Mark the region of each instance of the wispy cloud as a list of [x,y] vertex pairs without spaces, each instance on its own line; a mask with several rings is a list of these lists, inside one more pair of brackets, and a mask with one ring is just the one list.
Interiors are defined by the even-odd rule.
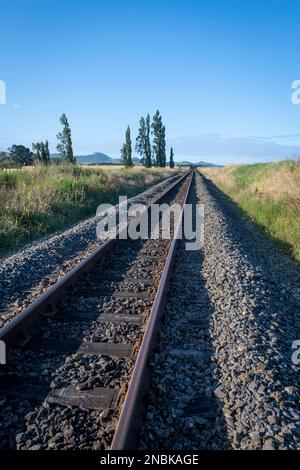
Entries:
[[240,137],[224,136],[212,133],[213,134],[204,134],[196,136],[186,136],[170,139],[169,143],[173,146],[177,156],[177,160],[180,158],[195,160],[205,158],[212,162],[214,161],[221,163],[251,162],[277,160],[287,158],[291,158],[300,155],[300,145],[289,145],[277,142],[281,140],[299,137],[297,135],[281,136],[263,137],[264,136],[244,137]]
[[264,136],[251,136],[251,138],[252,138],[259,141],[272,141],[278,143],[286,142],[287,141],[292,142],[296,142],[300,143],[300,134],[280,134],[282,135]]
[[22,106],[19,104],[16,103],[12,105],[12,108],[16,110],[20,109]]

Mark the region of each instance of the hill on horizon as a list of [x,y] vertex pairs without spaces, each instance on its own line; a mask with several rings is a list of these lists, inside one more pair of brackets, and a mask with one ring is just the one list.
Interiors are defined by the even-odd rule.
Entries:
[[223,167],[223,165],[219,165],[212,163],[202,161],[196,162],[185,161],[182,161],[178,162],[174,162],[179,166],[186,166],[203,167]]
[[[121,159],[117,158],[113,158],[109,156],[106,154],[99,152],[95,152],[95,153],[88,155],[82,155],[76,156],[77,163],[82,164],[103,164],[118,165],[122,164]],[[140,160],[138,158],[134,157],[133,158],[133,163],[137,165],[141,164]]]
[[95,153],[87,155],[80,155],[76,156],[76,159],[78,163],[83,164],[114,164],[121,163],[120,159],[114,159],[106,154],[99,152],[95,152]]
[[[120,165],[122,161],[118,158],[111,157],[104,153],[100,152],[94,152],[93,154],[83,155],[75,155],[78,164],[95,165]],[[202,161],[197,162],[193,162],[186,160],[174,163],[178,166],[191,166],[214,167],[220,167],[223,165],[218,165]],[[133,157],[133,161],[135,165],[141,165],[140,159],[136,157]],[[51,157],[54,158],[59,158],[59,154],[52,154]]]

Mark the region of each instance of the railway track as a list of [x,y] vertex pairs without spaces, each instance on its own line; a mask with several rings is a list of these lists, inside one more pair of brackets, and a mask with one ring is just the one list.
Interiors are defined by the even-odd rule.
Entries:
[[[143,418],[143,397],[149,385],[148,359],[154,346],[165,302],[178,243],[177,236],[170,240],[135,240],[109,239],[87,258],[38,298],[31,305],[0,331],[0,339],[6,343],[8,364],[0,370],[0,413],[2,417],[0,432],[2,449],[109,449],[133,449],[137,447],[138,434]],[[178,180],[154,202],[159,203],[179,203],[183,208],[190,190],[194,174],[190,172]],[[172,226],[173,234],[181,229],[183,210],[176,227]]]

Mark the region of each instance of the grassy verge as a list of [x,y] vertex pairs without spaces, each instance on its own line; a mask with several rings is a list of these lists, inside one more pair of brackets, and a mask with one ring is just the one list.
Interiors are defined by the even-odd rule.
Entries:
[[247,215],[264,229],[271,237],[275,239],[293,255],[300,262],[300,161],[283,161],[278,163],[233,166],[219,169],[201,169],[202,173],[216,184],[219,188],[239,205]]
[[173,174],[171,170],[135,168],[131,169],[119,168],[86,168],[67,166],[55,166],[51,167],[38,167],[11,172],[0,171],[0,254],[2,255],[28,242],[67,226],[95,213],[99,203],[118,203],[118,195],[126,195],[130,197]]

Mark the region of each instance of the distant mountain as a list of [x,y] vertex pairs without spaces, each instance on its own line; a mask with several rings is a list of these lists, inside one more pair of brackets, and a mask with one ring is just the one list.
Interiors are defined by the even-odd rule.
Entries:
[[82,155],[76,156],[77,163],[82,164],[119,164],[121,163],[119,159],[114,159],[103,153],[99,152],[95,152],[95,153],[88,155]]
[[207,162],[201,161],[200,161],[195,164],[199,167],[223,167],[223,165],[219,165]]
[[[76,156],[76,160],[78,164],[93,165],[121,165],[121,160],[117,158],[113,158],[103,153],[99,152],[94,153],[89,155],[80,155]],[[176,166],[192,166],[199,167],[197,166],[208,167],[217,167],[221,165],[214,165],[216,164],[201,161],[194,163],[196,162],[184,161],[179,162],[175,162]],[[141,165],[140,159],[136,157],[133,157],[133,163],[136,165]],[[52,154],[51,157],[54,158],[59,158],[59,154]]]
[[[113,158],[105,154],[100,152],[97,152],[90,155],[84,155],[76,156],[77,163],[82,164],[91,164],[96,165],[94,164],[105,165],[105,164],[112,165],[119,165],[121,164],[121,160],[117,158]],[[140,160],[136,157],[133,158],[133,162],[136,166],[137,165],[141,164]]]
[[217,165],[212,163],[201,161],[197,162],[183,161],[179,161],[181,162],[176,162],[176,165],[179,166],[186,166],[203,167],[221,167],[221,165]]
[[[95,153],[88,155],[77,155],[75,156],[77,163],[82,164],[89,164],[93,165],[97,164],[101,165],[104,164],[121,164],[121,160],[119,159],[115,159],[103,153],[99,152],[95,152]],[[56,154],[51,154],[51,158],[60,158],[60,154],[54,153]]]

